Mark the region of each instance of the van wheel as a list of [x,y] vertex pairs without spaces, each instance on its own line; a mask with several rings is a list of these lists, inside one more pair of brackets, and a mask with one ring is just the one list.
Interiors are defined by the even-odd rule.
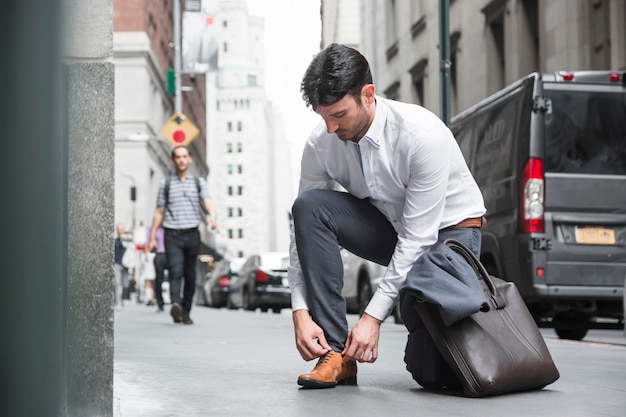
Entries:
[[579,341],[585,337],[588,332],[588,328],[558,328],[558,327],[554,329],[556,333],[560,339],[574,340]]

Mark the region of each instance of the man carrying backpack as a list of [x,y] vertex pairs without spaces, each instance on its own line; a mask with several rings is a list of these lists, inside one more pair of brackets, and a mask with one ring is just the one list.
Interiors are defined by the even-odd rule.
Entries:
[[[150,251],[157,246],[156,235],[157,228],[162,224],[164,229],[164,240],[169,274],[171,305],[170,313],[175,323],[193,324],[190,313],[196,286],[196,262],[200,247],[200,233],[198,228],[201,222],[200,207],[206,212],[207,222],[213,230],[217,227],[214,207],[209,195],[208,187],[206,181],[189,173],[189,166],[193,162],[188,148],[184,146],[177,146],[172,150],[171,157],[175,167],[175,174],[161,181],[157,199],[157,207],[153,218],[147,250]],[[181,285],[184,276],[183,295],[181,299]]]

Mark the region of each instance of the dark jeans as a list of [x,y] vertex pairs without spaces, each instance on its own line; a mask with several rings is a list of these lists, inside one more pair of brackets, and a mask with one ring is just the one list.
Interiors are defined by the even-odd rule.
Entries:
[[[200,234],[198,228],[181,230],[165,229],[164,240],[169,274],[169,278],[171,302],[180,304],[184,313],[189,313],[192,306],[192,302],[196,287],[196,264],[200,246]],[[181,301],[181,286],[183,286],[183,296]],[[184,285],[181,284],[184,276]]]
[[383,265],[388,264],[394,251],[397,239],[395,230],[383,214],[366,199],[361,200],[347,193],[327,190],[311,190],[301,194],[296,200],[292,209],[296,242],[301,267],[307,288],[309,311],[314,321],[324,330],[327,341],[333,349],[339,351],[343,350],[348,331],[345,300],[342,295],[343,281],[343,266],[340,251],[340,246],[361,257]]
[[156,274],[155,281],[155,289],[158,307],[162,308],[164,304],[162,293],[162,284],[164,280],[164,272],[167,267],[167,261],[165,253],[156,253],[154,260],[154,265]]

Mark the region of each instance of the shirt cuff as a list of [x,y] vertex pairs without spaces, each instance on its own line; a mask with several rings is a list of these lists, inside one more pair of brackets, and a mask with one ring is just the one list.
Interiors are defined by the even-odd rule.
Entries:
[[291,300],[292,308],[291,306],[292,311],[301,310],[303,309],[308,310],[308,307],[306,301],[306,288],[303,283],[295,285],[291,289]]
[[365,308],[365,313],[383,322],[390,314],[394,306],[395,300],[382,293],[378,291],[375,292],[366,309]]

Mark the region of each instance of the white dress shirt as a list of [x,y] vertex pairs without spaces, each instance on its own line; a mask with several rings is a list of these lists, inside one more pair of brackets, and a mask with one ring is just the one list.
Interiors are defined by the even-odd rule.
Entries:
[[[342,141],[334,134],[328,134],[324,121],[315,128],[305,145],[302,158],[299,194],[310,189],[336,189],[338,184],[357,198],[366,198],[386,216],[398,234],[398,241],[387,270],[365,312],[381,321],[388,317],[397,299],[399,291],[413,263],[437,241],[439,230],[454,225],[467,218],[480,217],[486,213],[482,195],[451,132],[437,116],[420,106],[393,101],[376,96],[376,110],[374,120],[365,135],[358,143]],[[300,267],[294,235],[292,231],[290,250],[289,282],[291,289],[293,310],[308,309],[306,302],[306,288]]]

